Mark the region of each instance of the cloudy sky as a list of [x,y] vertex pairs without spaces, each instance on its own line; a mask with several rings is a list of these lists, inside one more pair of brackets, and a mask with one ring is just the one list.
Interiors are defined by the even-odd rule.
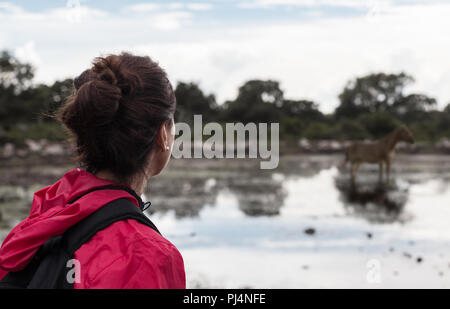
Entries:
[[51,82],[57,79],[73,76],[87,68],[94,57],[123,50],[149,55],[160,63],[167,71],[172,81],[197,81],[206,92],[215,94],[219,102],[234,98],[240,85],[250,78],[279,80],[286,97],[293,99],[313,99],[326,112],[332,111],[338,103],[337,96],[349,79],[373,72],[406,72],[416,77],[416,83],[407,90],[423,93],[437,98],[441,108],[450,102],[450,0],[252,0],[178,1],[100,0],[38,1],[24,0],[5,2],[0,2],[0,50],[8,49],[21,59],[32,62],[37,68],[36,81]]

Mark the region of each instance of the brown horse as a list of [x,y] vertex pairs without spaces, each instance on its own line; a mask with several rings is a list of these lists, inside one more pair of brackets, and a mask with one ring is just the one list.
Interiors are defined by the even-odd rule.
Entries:
[[351,162],[351,174],[352,184],[354,182],[361,163],[366,163],[379,164],[379,181],[382,182],[383,174],[383,163],[387,164],[386,165],[387,183],[389,183],[390,168],[394,153],[395,146],[399,141],[403,141],[411,143],[414,143],[414,137],[407,127],[403,125],[384,137],[378,140],[370,142],[356,142],[349,146],[345,151],[346,159],[345,157],[344,168],[348,162]]

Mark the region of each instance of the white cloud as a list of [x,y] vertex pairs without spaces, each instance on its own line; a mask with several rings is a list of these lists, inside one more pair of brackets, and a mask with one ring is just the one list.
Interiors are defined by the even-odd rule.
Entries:
[[207,3],[190,3],[186,5],[187,9],[197,11],[204,11],[211,10],[213,6],[211,4]]
[[88,18],[95,18],[104,17],[108,15],[106,11],[90,8],[86,6],[69,6],[51,9],[44,12],[34,13],[36,12],[28,12],[24,10],[19,6],[4,2],[0,2],[0,15],[4,22],[10,21],[18,23],[23,22],[39,21],[60,20],[69,21],[75,18],[81,20]]
[[213,5],[209,3],[203,2],[186,3],[186,4],[179,2],[171,2],[163,4],[147,3],[140,3],[134,4],[129,6],[124,9],[125,12],[144,13],[159,11],[178,11],[183,10],[200,11],[204,11],[212,9]]
[[17,47],[14,52],[15,57],[19,59],[20,61],[30,63],[36,67],[40,67],[42,63],[42,61],[36,50],[34,41],[30,41],[25,44],[25,45]]
[[244,27],[228,21],[210,27],[196,24],[195,11],[178,10],[149,12],[149,14],[99,14],[95,17],[85,19],[82,23],[72,24],[53,11],[31,13],[15,8],[0,19],[0,27],[9,30],[0,32],[0,49],[23,49],[32,42],[28,50],[32,50],[40,61],[36,78],[40,81],[49,81],[77,74],[90,65],[91,60],[98,55],[125,50],[149,55],[158,61],[168,72],[172,80],[197,81],[207,92],[216,94],[220,102],[234,98],[238,87],[249,78],[278,79],[287,96],[294,99],[307,98],[317,101],[323,110],[330,111],[338,104],[337,96],[349,79],[373,72],[396,72],[405,71],[413,75],[417,81],[409,90],[422,92],[438,98],[442,107],[450,101],[450,68],[448,61],[450,46],[446,29],[450,29],[450,4],[430,5],[406,5],[390,7],[373,18],[367,16],[340,18],[316,18],[294,22],[273,22],[263,21]]
[[422,92],[438,98],[442,106],[450,101],[450,68],[447,64],[450,42],[446,38],[444,30],[450,28],[450,22],[445,18],[450,12],[450,6],[416,6],[392,10],[376,19],[369,19],[365,16],[348,19],[323,19],[301,23],[290,23],[215,31],[215,37],[208,37],[208,30],[201,33],[205,35],[204,40],[179,43],[174,42],[143,45],[138,46],[139,51],[155,55],[168,69],[172,77],[182,80],[194,79],[201,82],[202,86],[209,91],[217,93],[220,101],[233,98],[238,87],[245,81],[251,78],[270,78],[279,80],[288,97],[297,98],[309,98],[320,102],[322,110],[331,111],[338,103],[338,95],[348,80],[362,75],[380,71],[391,72],[399,72],[404,71],[413,75],[418,81],[408,90]]
[[142,13],[149,12],[153,12],[161,9],[161,5],[152,3],[138,3],[140,4],[135,4],[130,6],[125,9],[125,11],[138,12]]
[[107,12],[101,10],[89,8],[85,6],[80,6],[78,7],[70,7],[60,8],[54,9],[42,14],[46,18],[50,17],[51,18],[58,19],[63,21],[67,21],[73,23],[79,23],[84,22],[88,19],[96,20],[98,18],[103,18],[109,15]]
[[[250,9],[253,8],[270,8],[278,6],[296,6],[309,7],[330,6],[337,7],[360,8],[369,8],[375,6],[391,7],[397,5],[402,4],[406,5],[411,4],[411,0],[241,0],[237,2],[237,7]],[[413,4],[423,4],[430,3],[430,0],[416,0]]]
[[23,11],[21,7],[8,2],[0,2],[0,14],[4,13],[13,14],[18,14],[23,13]]
[[151,16],[152,21],[155,28],[162,30],[175,30],[180,28],[183,24],[191,19],[192,15],[191,13],[183,11],[174,11],[172,12],[162,13]]
[[[238,7],[250,9],[251,8],[269,8],[277,6],[295,6],[314,7],[327,5],[328,6],[356,7],[366,7],[369,1],[353,0],[243,0],[237,3]],[[386,2],[390,0],[373,0],[379,2],[381,1]]]
[[21,7],[11,3],[7,2],[0,2],[0,16],[2,19],[6,19],[9,17],[11,17],[17,20],[22,19],[37,19],[42,18],[42,15],[28,12],[24,11]]
[[171,10],[179,10],[184,8],[184,4],[179,2],[171,2],[167,4],[167,8]]

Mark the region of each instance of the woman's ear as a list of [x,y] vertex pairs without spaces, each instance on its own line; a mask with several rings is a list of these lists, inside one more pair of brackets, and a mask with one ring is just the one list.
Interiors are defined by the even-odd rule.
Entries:
[[167,128],[167,122],[164,122],[163,125],[161,125],[157,134],[157,144],[161,151],[162,152],[164,152],[168,150],[168,136],[166,126]]

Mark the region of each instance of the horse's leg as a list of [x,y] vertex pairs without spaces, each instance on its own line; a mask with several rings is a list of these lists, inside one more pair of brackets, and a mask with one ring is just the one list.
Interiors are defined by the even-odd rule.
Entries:
[[386,161],[386,166],[387,180],[387,184],[389,184],[390,180],[390,173],[391,161],[392,160],[388,159]]
[[347,158],[338,166],[338,167],[340,171],[345,171],[347,167],[347,165],[349,161]]
[[380,161],[379,164],[379,181],[381,184],[383,177],[383,161]]
[[355,181],[355,170],[356,164],[353,162],[351,162],[350,171],[351,177],[351,181],[353,185]]
[[360,162],[357,162],[353,164],[352,169],[352,182],[355,183],[357,173],[358,173],[359,168],[361,164]]
[[356,168],[355,175],[358,173],[361,163],[362,162],[358,162],[356,165]]

